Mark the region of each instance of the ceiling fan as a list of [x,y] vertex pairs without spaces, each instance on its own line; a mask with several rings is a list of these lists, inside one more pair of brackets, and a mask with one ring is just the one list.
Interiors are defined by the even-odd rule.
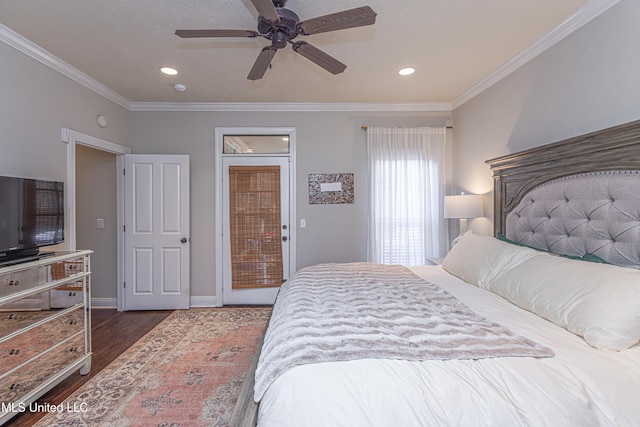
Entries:
[[338,74],[346,70],[346,65],[314,46],[304,41],[293,41],[296,37],[375,24],[376,13],[368,6],[360,7],[318,17],[303,21],[292,11],[284,7],[287,0],[250,0],[259,14],[257,31],[232,29],[226,30],[205,29],[201,30],[176,30],[175,34],[180,37],[185,38],[218,37],[246,37],[250,38],[261,37],[271,40],[271,45],[262,49],[247,77],[250,80],[257,80],[262,78],[278,50],[291,43],[293,51],[298,53],[333,74]]

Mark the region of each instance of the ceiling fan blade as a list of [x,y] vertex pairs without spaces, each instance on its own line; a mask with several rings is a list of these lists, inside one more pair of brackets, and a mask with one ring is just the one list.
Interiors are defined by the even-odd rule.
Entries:
[[257,80],[263,77],[273,58],[277,52],[277,49],[273,49],[270,45],[262,49],[255,62],[246,79],[253,80]]
[[280,21],[276,8],[273,4],[272,0],[250,0],[260,15],[265,18],[271,21],[276,22]]
[[341,73],[346,69],[346,65],[337,60],[314,46],[306,42],[302,41],[293,43],[293,50],[333,74],[337,74]]
[[368,6],[365,6],[314,18],[300,22],[297,24],[300,29],[302,29],[303,33],[308,35],[369,25],[374,24],[377,14]]
[[184,38],[195,38],[218,37],[249,37],[251,38],[259,36],[256,31],[248,30],[205,30],[176,30],[174,35]]

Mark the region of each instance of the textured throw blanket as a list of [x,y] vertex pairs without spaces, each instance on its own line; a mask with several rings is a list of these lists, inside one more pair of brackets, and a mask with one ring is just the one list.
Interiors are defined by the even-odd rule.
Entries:
[[258,403],[269,385],[289,368],[303,364],[371,358],[380,359],[426,360],[471,359],[518,356],[549,357],[554,356],[551,350],[515,333],[500,325],[482,318],[441,288],[420,278],[405,267],[363,263],[323,264],[302,269],[282,286],[273,310],[255,376],[254,400]]

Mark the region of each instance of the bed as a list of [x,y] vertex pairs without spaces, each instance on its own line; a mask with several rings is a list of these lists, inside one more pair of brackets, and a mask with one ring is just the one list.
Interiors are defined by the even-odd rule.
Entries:
[[[327,264],[303,269],[283,286],[275,304],[253,380],[245,382],[257,404],[244,404],[250,415],[244,421],[262,426],[633,426],[640,421],[640,164],[640,122],[633,122],[486,162],[494,172],[494,216],[496,237],[465,234],[439,266],[385,267],[365,263]],[[421,292],[433,305],[422,306]]]

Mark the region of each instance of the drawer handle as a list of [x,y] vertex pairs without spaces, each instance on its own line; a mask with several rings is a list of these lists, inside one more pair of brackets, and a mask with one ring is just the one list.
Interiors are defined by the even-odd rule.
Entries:
[[73,319],[69,321],[69,325],[73,325],[77,324],[77,320]]
[[16,320],[18,319],[18,315],[16,314],[10,314],[9,316],[8,314],[8,319],[11,320]]
[[20,282],[19,280],[10,280],[8,284],[10,286],[18,286]]
[[9,389],[12,390],[17,390],[20,386],[20,384],[19,384],[14,383],[10,385]]
[[69,351],[72,353],[73,353],[77,352],[78,348],[76,347],[71,347]]
[[21,352],[20,351],[19,349],[14,349],[10,350],[9,354],[12,355],[17,355]]

